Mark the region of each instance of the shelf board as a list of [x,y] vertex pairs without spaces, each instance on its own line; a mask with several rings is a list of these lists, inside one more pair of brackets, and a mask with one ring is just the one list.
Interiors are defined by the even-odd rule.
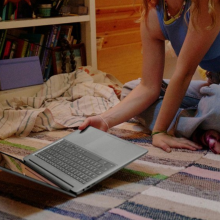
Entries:
[[1,21],[0,24],[0,29],[8,29],[25,27],[42,26],[47,25],[62,24],[66,23],[85,22],[90,21],[90,16],[88,15],[83,15],[77,16],[71,16],[55,17],[45,18],[27,19],[21,19],[11,20]]

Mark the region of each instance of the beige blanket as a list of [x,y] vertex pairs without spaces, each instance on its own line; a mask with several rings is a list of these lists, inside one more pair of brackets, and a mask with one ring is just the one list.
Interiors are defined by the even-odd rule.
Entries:
[[40,91],[33,97],[16,97],[10,100],[6,100],[0,104],[0,138],[4,139],[13,135],[20,136],[27,136],[31,131],[36,132],[47,130],[49,131],[71,127],[78,127],[86,117],[94,115],[100,114],[112,107],[118,103],[122,85],[115,77],[100,71],[94,71],[91,67],[88,66],[79,68],[77,71],[70,73],[56,75],[52,77],[45,83],[43,85]]

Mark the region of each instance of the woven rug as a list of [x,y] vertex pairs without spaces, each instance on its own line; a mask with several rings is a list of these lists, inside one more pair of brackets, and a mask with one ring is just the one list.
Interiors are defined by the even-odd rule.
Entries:
[[[109,219],[116,220],[124,220],[131,219],[136,220],[157,219],[206,219],[215,220],[219,219],[220,213],[220,156],[204,150],[194,152],[186,150],[174,150],[170,153],[165,152],[152,146],[150,136],[146,134],[144,128],[135,122],[132,121],[124,123],[109,130],[110,133],[124,139],[148,149],[149,152],[109,178],[100,183],[85,193],[76,198],[71,197],[56,191],[29,181],[4,172],[0,172],[0,219],[8,219],[12,220],[23,219],[40,220],[38,219],[66,220],[79,219],[88,220],[92,219],[105,220]],[[32,133],[27,137],[21,138],[12,137],[0,142],[0,148],[10,152],[10,147],[17,147],[21,156],[34,148],[42,147],[73,131],[71,130],[63,130],[59,131]]]

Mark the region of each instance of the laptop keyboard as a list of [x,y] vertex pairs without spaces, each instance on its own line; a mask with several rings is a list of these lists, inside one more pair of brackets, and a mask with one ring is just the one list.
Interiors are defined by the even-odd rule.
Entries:
[[110,169],[116,165],[86,150],[66,140],[63,140],[50,147],[34,155],[36,156],[73,178],[80,182],[80,183],[84,184],[88,182],[102,174],[106,172]]

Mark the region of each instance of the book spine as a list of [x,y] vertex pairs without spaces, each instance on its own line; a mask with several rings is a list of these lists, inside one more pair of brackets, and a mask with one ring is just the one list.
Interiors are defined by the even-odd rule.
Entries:
[[12,2],[8,2],[8,13],[7,20],[14,20],[12,19],[13,13],[13,3]]
[[48,38],[46,43],[45,46],[47,48],[45,48],[43,57],[42,62],[42,73],[44,76],[45,72],[45,69],[47,60],[48,54],[50,48],[48,47],[50,47],[53,35],[53,31],[54,27],[53,25],[52,28],[49,32],[48,34]]
[[5,5],[2,12],[2,21],[6,20],[6,17],[7,5]]
[[12,43],[10,40],[6,40],[4,51],[2,59],[8,59],[10,54],[11,47],[11,43]]
[[0,49],[1,47],[1,46],[3,43],[4,34],[5,30],[0,30]]
[[42,73],[43,75],[44,64],[45,66],[45,61],[46,57],[45,59],[47,48],[46,47],[49,41],[50,30],[49,32],[48,30],[48,33],[46,35],[46,40],[44,46],[43,45],[44,48],[41,60],[41,67]]
[[[51,69],[52,64],[51,49],[48,53],[47,64],[46,63],[45,74],[45,79],[47,80],[49,77]],[[58,32],[58,26],[54,26],[53,31],[53,35],[50,47],[52,49],[55,45],[56,40]]]
[[3,30],[3,34],[2,41],[0,45],[0,57],[1,57],[4,46],[7,33],[7,30]]
[[59,25],[58,28],[56,38],[54,43],[54,47],[56,47],[58,45],[58,41],[60,34],[61,29],[61,25]]
[[20,58],[21,57],[22,49],[24,44],[24,40],[20,39],[17,39],[17,48],[15,54],[15,58]]
[[9,59],[13,59],[15,57],[15,53],[17,46],[17,41],[13,41],[12,43],[11,50],[9,57]]
[[33,56],[39,56],[39,52],[40,46],[38,44],[34,44],[33,49],[33,54],[32,52]]
[[36,44],[32,43],[29,42],[28,45],[26,56],[27,57],[33,56],[34,54],[34,45]]
[[28,46],[29,44],[27,40],[24,40],[24,43],[22,48],[21,57],[25,57],[27,53]]
[[38,54],[35,54],[40,57],[41,55],[42,47],[45,35],[43,34],[41,34],[41,37],[40,42],[38,46],[39,46],[38,50]]

